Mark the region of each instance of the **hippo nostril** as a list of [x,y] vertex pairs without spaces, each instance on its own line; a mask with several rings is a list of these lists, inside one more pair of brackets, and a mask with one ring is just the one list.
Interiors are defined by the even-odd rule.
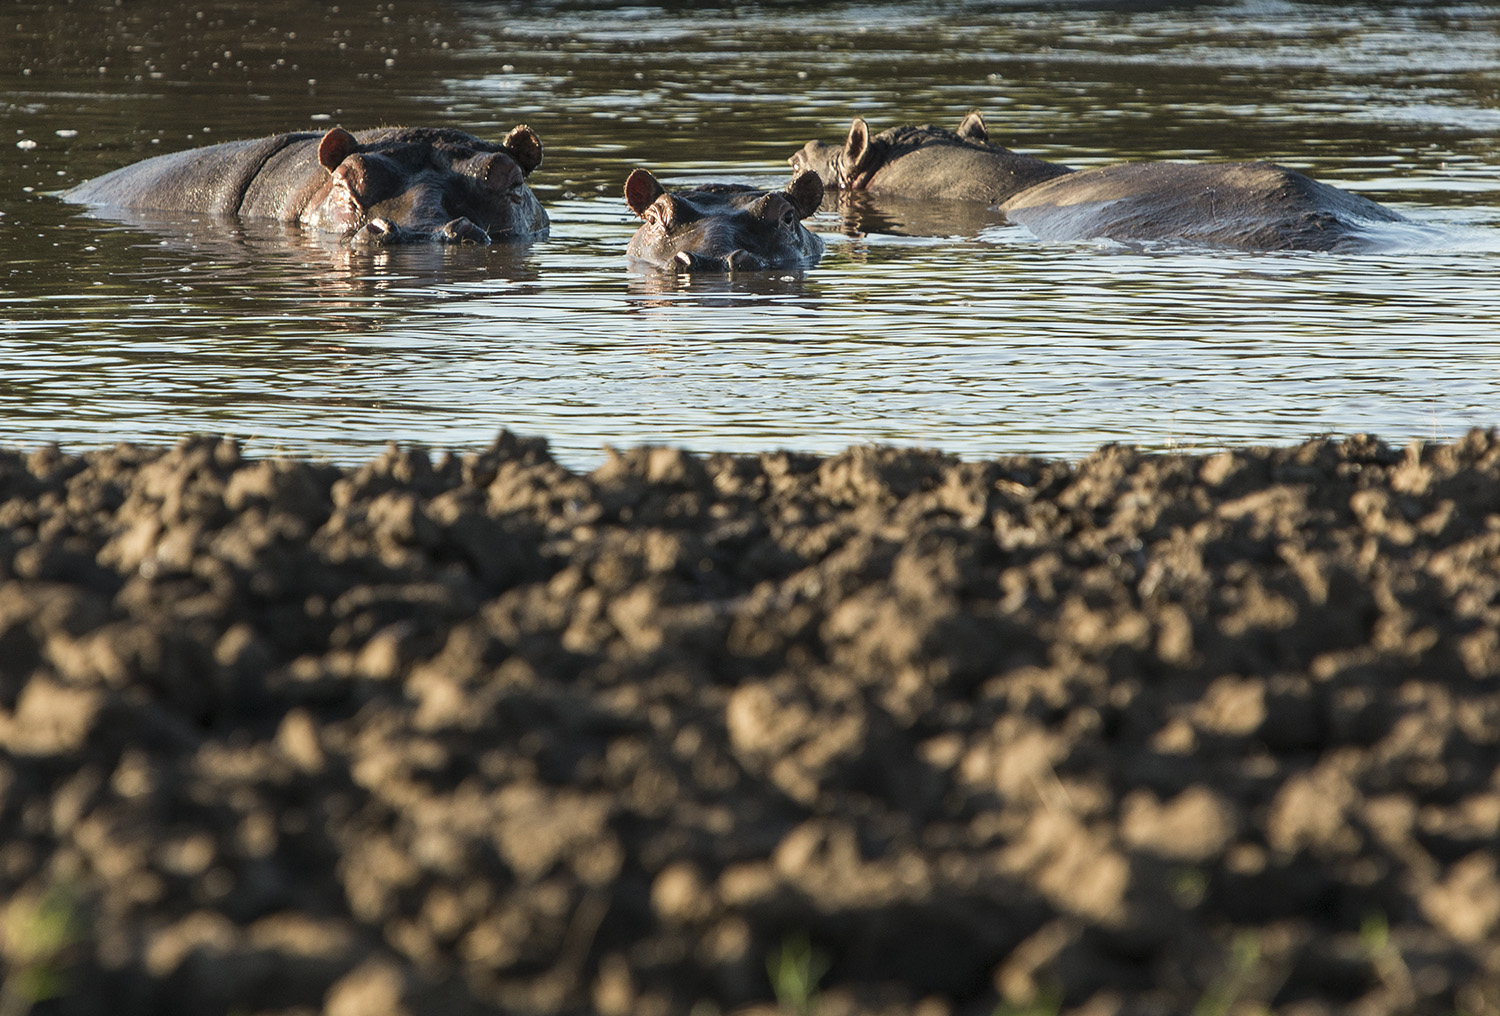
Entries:
[[725,262],[730,271],[748,271],[759,270],[765,267],[764,260],[742,249],[736,249],[726,256]]
[[443,226],[439,233],[439,238],[446,242],[457,243],[472,243],[482,245],[486,245],[491,242],[489,234],[466,217],[461,217],[450,221]]
[[387,219],[378,217],[370,220],[357,230],[351,238],[352,242],[384,245],[397,242],[398,236],[398,231],[394,224]]
[[675,265],[681,270],[692,271],[700,260],[690,252],[686,251],[679,251],[673,258]]

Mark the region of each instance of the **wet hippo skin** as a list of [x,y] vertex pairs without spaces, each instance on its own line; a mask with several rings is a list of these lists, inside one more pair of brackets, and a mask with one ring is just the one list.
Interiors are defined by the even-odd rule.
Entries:
[[627,252],[632,259],[655,266],[693,272],[725,272],[801,266],[818,260],[824,249],[823,241],[804,227],[801,221],[818,210],[825,189],[817,173],[801,172],[781,191],[770,191],[739,184],[705,184],[667,192],[646,169],[631,172],[625,184],[626,203],[643,222],[630,241]]
[[954,131],[932,125],[894,127],[874,136],[863,119],[855,118],[843,146],[811,141],[788,160],[796,171],[816,171],[826,188],[910,198],[979,201],[994,204],[1033,185],[1072,171],[1067,167],[1020,154],[991,143],[981,114],[971,111]]
[[302,132],[226,143],[153,157],[87,181],[60,195],[71,202],[141,211],[186,212],[276,219],[339,235],[357,243],[390,244],[432,240],[483,243],[534,238],[547,232],[549,218],[525,180],[542,161],[542,144],[530,127],[517,126],[498,144],[447,128],[384,128],[354,134],[338,126],[324,133]]
[[1232,163],[1140,162],[1079,171],[1020,154],[990,142],[982,116],[972,111],[954,131],[930,125],[895,127],[873,137],[864,121],[856,118],[842,147],[811,140],[788,161],[798,172],[816,172],[828,188],[911,199],[984,201],[1046,241],[1109,239],[1127,242],[1178,241],[1252,250],[1335,250],[1360,247],[1373,224],[1411,221],[1370,200],[1314,180],[1294,170],[1268,162]]
[[1272,163],[1161,163],[1125,163],[1061,176],[1020,192],[999,205],[1006,216],[1045,240],[1079,240],[1101,238],[1147,242],[1177,240],[1257,250],[1333,250],[1356,244],[1371,223],[1410,221],[1379,204]]

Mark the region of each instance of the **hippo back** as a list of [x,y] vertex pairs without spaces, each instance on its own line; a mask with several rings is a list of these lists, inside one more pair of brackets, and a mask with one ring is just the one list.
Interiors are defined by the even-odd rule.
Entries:
[[63,199],[81,204],[104,205],[125,209],[237,215],[246,191],[268,161],[291,146],[314,154],[319,133],[299,132],[241,141],[234,141],[157,156],[121,168],[82,183],[60,195]]
[[1359,244],[1371,224],[1407,222],[1404,217],[1368,199],[1319,182],[1293,170],[1271,163],[1196,163],[1164,162],[1122,164],[1073,173],[1036,185],[1001,204],[1000,210],[1043,240],[1175,241],[1252,250],[1336,250]]

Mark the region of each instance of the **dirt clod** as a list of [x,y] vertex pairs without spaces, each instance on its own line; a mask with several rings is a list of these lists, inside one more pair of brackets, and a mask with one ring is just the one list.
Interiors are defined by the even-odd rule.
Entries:
[[1076,464],[1019,457],[974,464],[923,451],[862,447],[828,458],[789,454],[698,457],[667,448],[623,450],[588,475],[555,464],[541,441],[504,434],[486,452],[461,459],[396,447],[359,468],[244,458],[233,442],[191,437],[172,448],[0,451],[0,940],[7,1005],[42,1014],[719,1013],[803,1006],[843,1013],[1500,1012],[1500,438],[1477,430],[1455,443],[1393,451],[1368,437],[1198,456],[1106,447]]

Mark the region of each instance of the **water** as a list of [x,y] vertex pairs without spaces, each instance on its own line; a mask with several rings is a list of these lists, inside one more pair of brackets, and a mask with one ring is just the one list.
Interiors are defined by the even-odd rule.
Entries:
[[[971,457],[1021,452],[1076,456],[1107,440],[1164,448],[1297,440],[1312,434],[1372,432],[1396,444],[1500,423],[1500,12],[1485,4],[1295,3],[771,3],[728,7],[444,2],[46,3],[10,0],[0,23],[0,442],[29,446],[52,439],[71,449],[201,431],[238,435],[252,453],[292,452],[359,461],[392,439],[457,450],[486,446],[500,427],[549,436],[560,459],[587,468],[606,445],[664,441],[702,451],[790,448],[829,452],[866,440],[939,447]],[[1075,166],[1154,158],[1273,159],[1390,205],[1441,233],[1382,255],[1250,254],[1040,242],[988,212],[936,225],[937,236],[899,236],[901,226],[822,213],[810,222],[830,243],[821,265],[801,272],[686,281],[629,269],[622,251],[635,225],[619,194],[629,169],[645,165],[666,183],[721,179],[780,185],[788,156],[810,138],[839,139],[856,113],[879,129],[904,121],[955,124],[969,108],[983,109],[997,141]],[[547,146],[533,185],[554,219],[551,239],[524,247],[356,252],[270,224],[125,223],[87,215],[47,195],[95,174],[162,151],[292,129],[403,123],[453,126],[497,139],[516,122],[529,122]]]

